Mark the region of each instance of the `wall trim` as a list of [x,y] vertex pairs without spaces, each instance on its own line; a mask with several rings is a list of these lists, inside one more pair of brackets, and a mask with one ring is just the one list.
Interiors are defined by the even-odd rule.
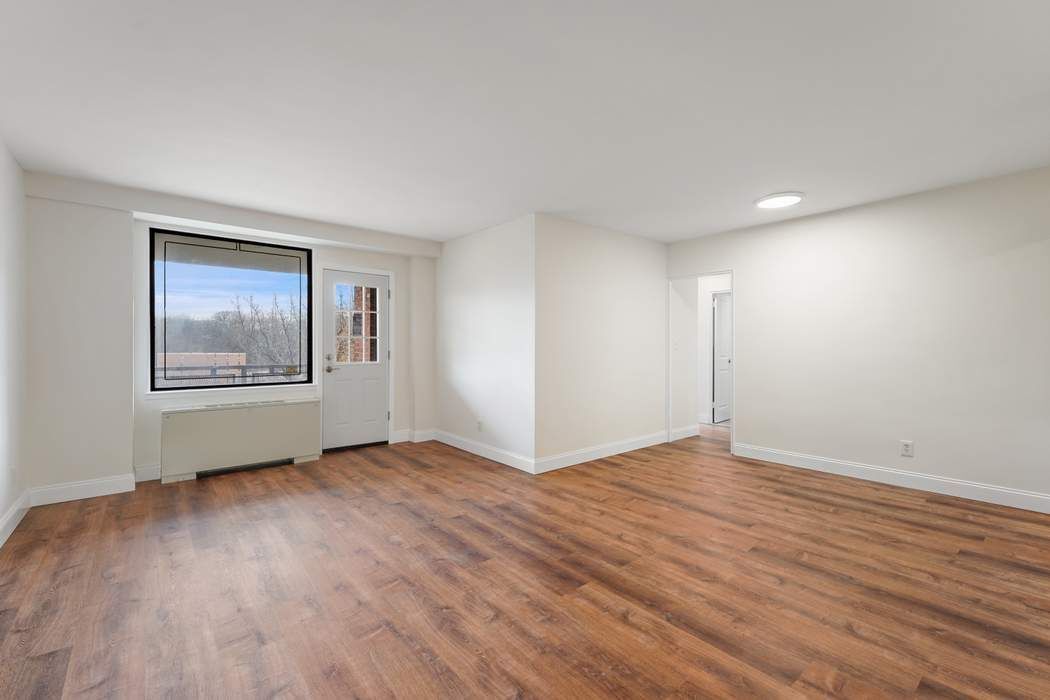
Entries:
[[870,481],[915,489],[995,504],[1050,514],[1050,494],[1029,491],[887,467],[878,466],[739,443],[734,446],[733,454],[737,456],[858,478]]
[[509,451],[436,429],[432,438],[443,443],[499,463],[530,473],[534,473],[535,460]]
[[432,428],[427,429],[414,430],[412,436],[412,441],[417,443],[426,441],[437,440],[436,436],[437,430]]
[[[660,431],[655,433],[566,452],[535,460],[534,473],[539,474],[643,448],[667,442],[667,431]],[[693,426],[693,434],[698,434],[698,427]]]
[[68,482],[47,486],[29,488],[28,493],[29,506],[38,506],[131,491],[135,490],[135,472],[130,472],[121,475],[81,481]]
[[23,491],[0,520],[0,548],[4,545],[28,511],[29,505],[28,491]]
[[699,435],[699,426],[698,422],[693,424],[679,427],[671,429],[670,441],[674,441]]
[[404,442],[411,441],[412,437],[412,431],[409,429],[402,429],[398,430],[390,430],[388,436],[388,444],[394,444]]
[[136,483],[139,482],[154,480],[159,480],[161,477],[161,467],[158,463],[157,465],[152,465],[136,467],[134,470]]

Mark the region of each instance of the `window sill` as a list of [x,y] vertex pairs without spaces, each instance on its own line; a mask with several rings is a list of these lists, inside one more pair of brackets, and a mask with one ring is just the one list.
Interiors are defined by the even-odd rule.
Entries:
[[145,401],[157,401],[169,398],[182,398],[198,396],[214,399],[218,396],[228,396],[235,397],[243,392],[252,395],[262,392],[292,392],[313,395],[319,391],[319,383],[314,382],[307,384],[292,384],[285,386],[278,385],[233,387],[217,387],[194,389],[179,389],[160,391],[147,390],[139,396]]

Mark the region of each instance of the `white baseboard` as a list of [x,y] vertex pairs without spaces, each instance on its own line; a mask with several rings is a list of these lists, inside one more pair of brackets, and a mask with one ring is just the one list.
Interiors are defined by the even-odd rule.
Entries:
[[[651,434],[562,453],[535,460],[534,473],[538,474],[579,464],[663,443],[667,442],[667,435],[666,430]],[[695,435],[698,429],[695,425],[693,429]]]
[[671,429],[671,441],[674,441],[690,437],[699,435],[699,424],[693,424]]
[[734,455],[802,468],[854,477],[876,482],[910,488],[1050,514],[1050,494],[1041,493],[886,467],[865,464],[745,444],[737,443],[733,450]]
[[518,454],[443,431],[435,430],[433,438],[441,442],[488,459],[504,464],[529,473],[533,473],[535,460]]
[[24,491],[0,519],[0,548],[5,543],[27,512],[29,508],[29,504],[28,491]]
[[403,442],[422,442],[435,439],[436,430],[432,429],[423,429],[419,430],[405,429],[390,432],[389,444],[393,444]]
[[159,464],[146,466],[135,467],[135,481],[140,482],[154,480],[159,480],[161,477],[161,468]]
[[539,474],[623,453],[666,442],[667,435],[665,431],[563,453],[539,459],[527,457],[443,431],[434,430],[433,439],[486,458],[521,470],[533,474]]
[[423,442],[437,439],[436,436],[437,430],[432,428],[430,429],[422,429],[413,431],[412,442]]
[[130,472],[122,475],[103,478],[57,484],[49,486],[35,487],[28,490],[29,506],[38,506],[130,491],[135,490],[135,474]]

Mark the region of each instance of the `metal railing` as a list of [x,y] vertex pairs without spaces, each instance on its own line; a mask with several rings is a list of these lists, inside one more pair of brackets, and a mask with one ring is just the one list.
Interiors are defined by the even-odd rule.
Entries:
[[198,378],[225,378],[229,377],[244,378],[283,376],[297,375],[305,373],[305,369],[297,365],[277,364],[256,364],[252,365],[215,365],[193,366],[173,366],[165,367],[158,365],[155,371],[155,378],[171,380],[182,380]]

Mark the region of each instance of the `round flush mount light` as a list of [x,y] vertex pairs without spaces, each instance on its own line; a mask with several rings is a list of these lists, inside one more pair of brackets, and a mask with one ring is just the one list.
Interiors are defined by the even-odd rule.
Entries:
[[793,206],[798,204],[804,199],[804,194],[800,192],[779,192],[764,196],[755,201],[755,205],[761,209],[778,209]]

